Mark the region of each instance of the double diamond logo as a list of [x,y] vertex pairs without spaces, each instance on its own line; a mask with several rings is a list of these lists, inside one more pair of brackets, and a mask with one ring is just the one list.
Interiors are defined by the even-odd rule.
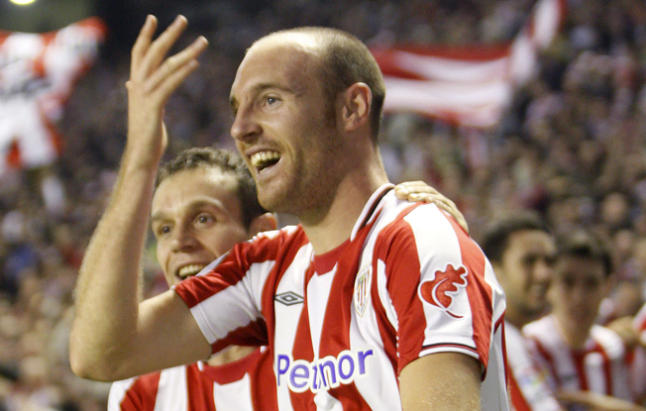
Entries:
[[275,295],[275,301],[287,306],[303,303],[304,299],[303,297],[291,291],[290,291]]

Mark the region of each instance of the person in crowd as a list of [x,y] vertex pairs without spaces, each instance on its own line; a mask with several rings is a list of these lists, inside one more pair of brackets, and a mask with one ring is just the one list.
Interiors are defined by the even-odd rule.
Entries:
[[[564,237],[558,244],[553,285],[551,292],[552,313],[526,325],[523,329],[524,334],[536,344],[538,356],[549,372],[554,388],[563,402],[589,406],[604,410],[635,410],[644,409],[633,402],[643,393],[644,387],[636,386],[632,373],[642,372],[629,365],[629,349],[615,331],[595,323],[601,301],[611,289],[613,278],[613,270],[609,251],[600,237],[586,231],[575,231]],[[579,409],[575,404],[571,409]]]
[[548,308],[547,293],[553,274],[553,267],[556,254],[556,245],[551,233],[539,215],[529,210],[524,210],[509,214],[495,221],[485,232],[482,242],[483,249],[490,260],[506,296],[507,308],[505,316],[505,335],[509,376],[510,401],[515,410],[534,410],[539,411],[560,410],[561,407],[547,381],[547,374],[536,361],[532,346],[521,334],[522,327],[544,314]]

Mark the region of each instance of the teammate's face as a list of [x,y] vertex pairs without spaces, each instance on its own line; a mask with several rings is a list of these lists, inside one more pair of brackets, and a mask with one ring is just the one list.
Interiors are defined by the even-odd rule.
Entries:
[[509,317],[517,321],[525,322],[533,319],[546,309],[547,303],[547,292],[553,273],[554,256],[556,251],[554,241],[551,236],[541,230],[522,230],[512,234],[509,239],[508,246],[503,255],[500,266],[496,266],[496,272],[506,295]]
[[300,217],[314,207],[321,206],[334,183],[338,144],[334,119],[330,119],[328,104],[334,104],[325,100],[317,64],[317,59],[314,46],[301,38],[264,39],[252,47],[239,67],[231,92],[231,103],[235,117],[231,132],[240,153],[245,160],[257,185],[259,202],[266,208],[273,211],[289,212]]
[[597,318],[599,306],[602,300],[606,295],[609,288],[609,280],[605,274],[603,262],[583,257],[569,256],[563,256],[558,259],[555,268],[555,278],[553,286],[552,304],[554,313],[563,327],[587,331]]
[[188,276],[195,275],[206,265],[227,251],[235,244],[248,239],[248,234],[243,224],[240,202],[236,194],[237,184],[234,176],[223,173],[215,168],[198,168],[178,172],[163,180],[154,194],[152,205],[152,229],[157,241],[157,257],[169,285],[174,285]]

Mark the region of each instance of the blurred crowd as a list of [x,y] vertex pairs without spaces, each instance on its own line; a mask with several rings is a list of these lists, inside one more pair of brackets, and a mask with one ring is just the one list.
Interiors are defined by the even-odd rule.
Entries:
[[[646,5],[643,0],[569,0],[565,22],[555,42],[540,56],[537,77],[517,92],[500,125],[490,130],[465,129],[411,114],[386,115],[380,145],[391,181],[424,180],[455,201],[469,223],[472,235],[478,240],[488,222],[509,210],[524,208],[539,211],[556,235],[582,226],[597,232],[609,241],[619,282],[601,308],[602,321],[635,313],[646,298]],[[94,66],[79,81],[58,126],[64,138],[63,154],[53,167],[16,171],[0,176],[0,410],[104,410],[108,384],[84,381],[72,375],[68,365],[67,342],[76,276],[85,247],[107,201],[125,141],[126,109],[125,83],[128,73],[130,44],[108,43]],[[198,4],[189,19],[188,43],[197,33],[206,35],[211,44],[198,69],[169,103],[165,115],[171,138],[169,156],[191,145],[233,147],[228,131],[231,121],[227,95],[237,64],[249,43],[266,32],[297,25],[326,25],[345,29],[371,44],[493,44],[511,40],[529,13],[533,0],[421,1],[320,1],[230,2],[215,0]],[[143,262],[147,296],[166,288],[151,250]],[[163,25],[174,16],[159,16]]]

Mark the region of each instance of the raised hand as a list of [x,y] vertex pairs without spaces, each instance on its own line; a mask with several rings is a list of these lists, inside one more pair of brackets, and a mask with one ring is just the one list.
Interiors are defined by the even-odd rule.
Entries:
[[138,164],[157,164],[167,145],[167,135],[163,120],[164,106],[170,96],[191,72],[198,67],[197,57],[204,51],[208,43],[203,36],[198,37],[193,43],[181,51],[167,58],[167,53],[187,26],[187,19],[181,15],[153,41],[153,36],[157,27],[157,19],[149,14],[132,49],[130,79],[126,84],[128,95],[128,145],[131,152],[137,159]]

